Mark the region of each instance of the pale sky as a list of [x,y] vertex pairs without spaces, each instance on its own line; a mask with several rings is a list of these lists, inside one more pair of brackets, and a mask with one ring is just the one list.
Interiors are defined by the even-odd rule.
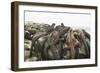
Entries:
[[91,21],[90,17],[91,19],[91,15],[87,14],[76,14],[62,13],[56,13],[42,12],[34,12],[30,11],[32,12],[27,11],[26,13],[25,11],[25,22],[28,21],[30,21],[38,23],[45,23],[49,24],[56,23],[56,25],[60,25],[61,21],[62,22],[66,25],[64,26],[69,26],[77,29],[80,28],[86,29],[89,33],[90,31]]

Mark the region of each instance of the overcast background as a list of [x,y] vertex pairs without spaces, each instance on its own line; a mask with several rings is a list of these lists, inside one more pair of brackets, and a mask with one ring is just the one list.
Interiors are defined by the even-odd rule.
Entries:
[[73,28],[74,29],[84,29],[89,32],[90,32],[90,27],[91,23],[90,19],[91,21],[90,16],[92,15],[88,14],[73,13],[69,12],[64,13],[66,12],[62,13],[58,13],[46,12],[34,12],[34,10],[32,11],[25,11],[25,21],[26,23],[29,22],[44,23],[50,24],[51,26],[52,23],[56,23],[56,25],[60,25],[62,22],[67,26],[69,26]]

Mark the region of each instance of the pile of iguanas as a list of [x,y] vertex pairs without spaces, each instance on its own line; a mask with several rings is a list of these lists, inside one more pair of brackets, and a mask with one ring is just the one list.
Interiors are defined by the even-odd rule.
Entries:
[[81,59],[90,58],[90,34],[88,33],[83,29],[74,29],[74,31],[71,27],[65,26],[62,22],[60,25],[56,25],[54,22],[52,25],[46,25],[46,26],[43,31],[39,29],[41,29],[41,27],[36,28],[33,26],[29,26],[30,30],[29,30],[27,25],[23,28],[25,28],[24,31],[25,32],[24,35],[25,41],[28,40],[30,43],[27,44],[31,46],[30,47],[26,47],[26,41],[25,43],[24,41],[25,57],[25,61],[35,61],[52,60],[62,60],[66,59],[64,60],[71,59]]

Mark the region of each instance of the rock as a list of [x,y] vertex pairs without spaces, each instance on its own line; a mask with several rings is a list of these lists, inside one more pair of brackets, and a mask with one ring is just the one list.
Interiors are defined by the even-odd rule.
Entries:
[[36,57],[30,57],[32,58],[28,58],[26,61],[26,62],[33,61],[37,61],[39,59]]

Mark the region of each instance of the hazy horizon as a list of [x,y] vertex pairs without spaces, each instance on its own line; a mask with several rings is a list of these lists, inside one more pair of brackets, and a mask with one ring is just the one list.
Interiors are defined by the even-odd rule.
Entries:
[[55,25],[61,25],[59,24],[64,23],[65,26],[69,26],[73,28],[74,29],[80,29],[78,28],[83,29],[84,29],[88,32],[92,31],[91,30],[90,26],[91,28],[91,15],[85,14],[74,14],[60,13],[52,13],[38,12],[27,12],[29,11],[25,12],[25,23],[28,22],[43,23],[45,23],[51,25],[53,23],[57,24]]

